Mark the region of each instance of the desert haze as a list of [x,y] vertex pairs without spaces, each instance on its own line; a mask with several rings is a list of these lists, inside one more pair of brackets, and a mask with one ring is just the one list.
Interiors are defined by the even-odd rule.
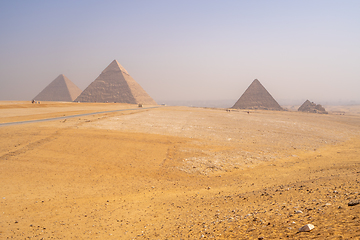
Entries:
[[[2,101],[0,108],[0,239],[201,239],[360,239],[360,106],[325,107],[329,115],[291,111],[279,111],[177,107],[146,105],[141,108],[134,104],[104,103],[68,103],[44,102],[38,103]],[[52,118],[61,117],[50,121],[6,125],[6,123]],[[314,229],[305,233],[298,230],[307,224],[313,225]],[[103,111],[99,114],[80,115]]]

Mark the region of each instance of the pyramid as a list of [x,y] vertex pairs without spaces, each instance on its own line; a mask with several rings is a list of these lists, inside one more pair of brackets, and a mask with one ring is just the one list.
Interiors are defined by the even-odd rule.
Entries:
[[145,91],[128,73],[116,60],[115,60],[108,65],[108,66],[74,101],[87,102],[114,102],[136,104],[147,104],[156,105],[156,103]]
[[255,109],[276,110],[283,110],[279,104],[276,101],[270,94],[256,78],[239,99],[234,105],[232,108],[243,109]]
[[79,96],[82,91],[71,81],[65,76],[61,74],[54,80],[37,95],[34,99],[34,100],[43,101],[69,101],[69,102],[73,101]]
[[319,104],[313,103],[315,102],[309,102],[311,101],[307,100],[299,107],[298,111],[306,112],[317,113],[324,114],[328,114],[324,107],[323,107]]

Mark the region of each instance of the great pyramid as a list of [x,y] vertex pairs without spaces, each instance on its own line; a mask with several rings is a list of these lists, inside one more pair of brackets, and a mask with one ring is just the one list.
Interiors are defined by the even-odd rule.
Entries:
[[232,108],[241,109],[255,109],[276,110],[283,110],[282,108],[270,94],[256,78],[239,99],[234,105]]
[[311,101],[307,100],[299,107],[298,111],[314,113],[327,114],[328,114],[324,107],[323,107],[319,104],[313,103],[315,102],[309,102]]
[[65,76],[61,74],[54,80],[35,97],[34,100],[43,101],[69,101],[69,102],[73,101],[79,96],[82,91],[71,81]]
[[120,103],[141,104],[147,104],[156,105],[156,103],[145,91],[128,73],[116,60],[114,60],[80,95],[74,101],[87,102],[116,102]]

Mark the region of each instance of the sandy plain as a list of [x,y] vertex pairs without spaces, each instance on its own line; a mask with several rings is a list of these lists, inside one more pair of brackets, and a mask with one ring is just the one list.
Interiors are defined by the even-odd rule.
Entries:
[[[117,104],[54,103],[46,102],[37,105],[26,102],[0,102],[0,123],[68,116],[76,114],[123,109],[128,110],[57,120],[0,127],[0,239],[198,239],[202,238],[215,239],[360,239],[360,205],[348,206],[348,202],[360,199],[360,121],[359,106],[337,107],[327,115],[294,112],[250,111],[181,107],[139,108],[135,105]],[[316,227],[310,232],[298,232],[299,227],[309,223]]]

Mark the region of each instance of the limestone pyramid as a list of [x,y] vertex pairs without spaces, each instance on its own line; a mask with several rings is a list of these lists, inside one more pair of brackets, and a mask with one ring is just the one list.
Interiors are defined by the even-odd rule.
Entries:
[[156,103],[145,91],[128,73],[116,60],[114,60],[81,94],[74,101],[87,102],[114,102],[136,104],[148,104],[155,105]]
[[276,110],[283,110],[282,108],[270,94],[264,87],[256,78],[239,99],[234,105],[232,108],[243,109],[255,109]]
[[299,107],[298,111],[306,112],[317,113],[324,114],[328,114],[324,107],[323,107],[319,104],[313,103],[315,102],[309,102],[311,101],[307,100]]
[[73,101],[79,96],[82,91],[71,81],[65,76],[65,75],[61,74],[54,80],[37,95],[34,99],[34,100],[41,101],[69,101],[69,102]]

